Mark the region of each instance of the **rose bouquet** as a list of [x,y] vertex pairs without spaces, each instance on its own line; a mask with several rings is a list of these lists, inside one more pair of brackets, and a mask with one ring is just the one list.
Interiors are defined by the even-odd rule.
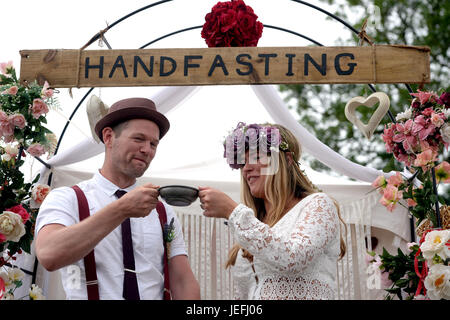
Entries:
[[218,2],[205,17],[205,22],[202,29],[201,34],[209,47],[235,47],[256,46],[262,34],[263,24],[257,20],[258,16],[254,14],[252,7],[248,6],[241,0],[233,0],[225,2]]
[[[44,126],[49,107],[55,104],[54,93],[47,82],[42,87],[35,82],[27,85],[22,85],[17,78],[11,62],[0,64],[0,223],[0,299],[14,299],[14,290],[22,285],[23,272],[13,265],[17,254],[24,252],[29,253],[34,236],[34,225],[38,210],[37,209],[50,189],[48,186],[36,184],[39,175],[30,183],[26,183],[20,168],[24,163],[23,158],[27,153],[32,156],[39,157],[47,152],[49,156],[53,155],[56,139],[53,133]],[[30,289],[29,298],[34,299],[40,299],[42,295],[39,288],[35,286]]]

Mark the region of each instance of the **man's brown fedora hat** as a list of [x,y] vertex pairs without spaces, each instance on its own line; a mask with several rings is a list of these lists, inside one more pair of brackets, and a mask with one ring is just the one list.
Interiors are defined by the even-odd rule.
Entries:
[[155,104],[152,100],[145,98],[127,98],[119,101],[113,104],[109,109],[107,114],[103,118],[99,120],[95,126],[95,132],[103,143],[102,130],[106,127],[113,127],[125,121],[133,119],[147,119],[154,122],[158,125],[160,132],[160,139],[168,132],[170,125],[168,120],[164,115],[157,111]]

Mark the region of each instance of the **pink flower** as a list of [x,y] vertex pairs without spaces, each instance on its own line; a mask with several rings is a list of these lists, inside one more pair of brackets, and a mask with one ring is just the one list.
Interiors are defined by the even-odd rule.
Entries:
[[392,138],[393,141],[398,143],[402,143],[405,151],[412,151],[413,147],[417,144],[417,139],[413,133],[412,131],[414,123],[413,120],[409,119],[405,124],[401,123],[397,123],[395,126],[396,130],[400,133],[394,135]]
[[18,91],[18,87],[16,86],[11,86],[11,87],[2,92],[2,94],[5,94],[16,95]]
[[16,114],[18,113],[9,116],[9,123],[13,126],[17,127],[20,129],[26,128],[25,127],[27,123],[25,117],[21,114]]
[[33,143],[27,148],[27,152],[31,155],[35,157],[38,157],[45,153],[44,147],[41,144],[37,143]]
[[408,206],[410,207],[414,207],[418,204],[417,203],[414,199],[410,198],[408,198],[407,201]]
[[381,175],[376,178],[376,179],[372,184],[373,187],[377,189],[380,188],[379,192],[382,193],[383,193],[383,189],[386,187],[387,183],[387,182],[384,176],[382,175]]
[[430,117],[433,112],[434,112],[432,107],[428,107],[430,108],[427,108],[422,111],[422,115],[427,116],[425,117]]
[[38,184],[32,188],[32,198],[36,203],[41,204],[46,197],[50,191],[51,188],[47,185],[42,184]]
[[407,245],[406,245],[408,253],[411,253],[412,252],[412,248],[411,247],[418,245],[416,242],[409,242],[411,243],[407,243]]
[[49,98],[53,96],[54,91],[51,89],[49,89],[49,84],[46,80],[43,87],[43,88],[41,92],[41,96],[45,98]]
[[33,100],[33,104],[31,107],[31,111],[33,118],[38,119],[40,116],[45,114],[49,112],[48,106],[45,103],[42,99],[35,99]]
[[436,165],[435,170],[437,181],[438,183],[442,182],[446,183],[450,183],[450,164],[446,161],[444,161],[437,166]]
[[423,104],[427,102],[431,99],[435,98],[434,100],[438,99],[439,98],[436,93],[432,92],[426,92],[418,90],[417,89],[418,93],[411,93],[411,95],[418,98],[421,104]]
[[418,115],[414,120],[414,125],[412,129],[412,133],[415,134],[419,133],[418,134],[420,140],[424,140],[435,130],[435,126],[432,124],[430,119],[424,119],[426,118],[422,115]]
[[432,124],[436,127],[441,127],[444,123],[446,119],[444,113],[437,113],[433,112],[431,116],[431,120]]
[[386,128],[386,125],[382,136],[383,141],[387,144],[385,145],[387,153],[392,153],[393,151],[393,149],[394,143],[392,139],[394,135],[394,127],[392,124],[391,126]]
[[403,192],[399,191],[397,187],[388,184],[386,188],[384,189],[383,196],[380,200],[380,203],[387,208],[388,211],[392,212],[395,208],[397,203],[402,198]]
[[427,171],[428,169],[427,167],[432,164],[436,161],[437,153],[435,152],[430,148],[429,148],[417,155],[417,157],[415,161],[414,162],[414,166],[418,167],[422,167],[423,171]]
[[22,221],[24,224],[29,220],[30,216],[30,215],[25,209],[22,205],[17,205],[11,208],[5,210],[7,211],[10,211],[15,213],[21,216],[22,220]]
[[398,187],[404,182],[402,177],[400,173],[401,172],[396,172],[396,174],[388,178],[387,183],[396,187]]
[[0,110],[0,137],[9,137],[13,135],[14,129],[9,122],[9,118],[7,114],[4,111]]
[[13,68],[13,61],[9,61],[6,63],[0,63],[0,72],[5,75],[7,74],[7,70],[11,68]]

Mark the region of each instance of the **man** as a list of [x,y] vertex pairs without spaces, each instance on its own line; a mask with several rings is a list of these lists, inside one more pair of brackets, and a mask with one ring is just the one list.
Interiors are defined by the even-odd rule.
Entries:
[[[99,299],[162,299],[164,288],[163,234],[156,208],[159,194],[158,187],[150,183],[139,187],[136,186],[136,178],[142,176],[155,156],[158,144],[169,128],[170,124],[166,117],[157,111],[155,105],[151,100],[143,98],[131,98],[118,101],[112,105],[107,114],[96,123],[95,132],[105,146],[105,156],[103,166],[91,179],[77,184],[87,198],[90,215],[80,222],[78,201],[74,188],[66,187],[54,189],[47,197],[41,206],[36,223],[36,254],[41,264],[50,271],[62,268],[63,285],[68,299],[88,299],[88,293],[86,282],[84,257],[94,250],[95,268],[98,279]],[[168,270],[172,299],[201,299],[199,286],[191,270],[186,253],[181,227],[172,209],[164,203],[168,223],[174,218],[174,238],[170,243]],[[131,251],[134,268],[126,267],[124,261],[129,258]],[[127,228],[131,228],[131,239],[125,243],[129,235],[122,234]],[[129,288],[134,288],[136,296],[128,294]],[[88,287],[98,282],[89,280]],[[79,275],[80,280],[74,279],[74,275]],[[117,194],[118,190],[123,190],[122,194]]]

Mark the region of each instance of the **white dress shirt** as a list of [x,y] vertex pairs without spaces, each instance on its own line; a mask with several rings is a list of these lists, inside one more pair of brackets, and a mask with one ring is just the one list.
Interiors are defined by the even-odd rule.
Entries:
[[[161,227],[157,211],[153,210],[149,215],[143,218],[131,218],[131,226],[136,270],[140,296],[141,299],[162,299],[164,283],[163,272],[163,254],[164,250]],[[121,228],[120,225],[98,243],[94,250],[100,298],[102,300],[114,300],[123,299],[122,295],[124,274],[123,261]],[[37,234],[42,227],[48,224],[61,224],[68,227],[79,222],[78,202],[74,190],[69,187],[61,187],[51,191],[41,205],[36,223],[35,233]],[[119,188],[96,171],[92,179],[77,184],[84,192],[88,202],[91,215],[118,199],[114,194]],[[80,260],[75,263],[60,269],[63,285],[67,299],[87,299],[87,294],[84,261]],[[166,210],[168,223],[174,216],[175,237],[170,244],[171,248],[169,259],[178,255],[187,255],[185,244],[180,224],[172,208],[164,203]],[[135,188],[135,184],[123,190],[128,192]]]

